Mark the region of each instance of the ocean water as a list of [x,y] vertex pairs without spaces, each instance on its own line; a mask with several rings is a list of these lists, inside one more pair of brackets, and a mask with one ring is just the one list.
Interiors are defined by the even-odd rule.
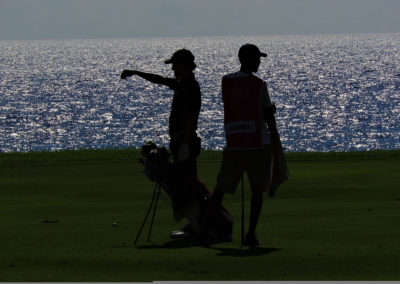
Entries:
[[223,111],[220,90],[221,77],[227,73],[237,71],[239,67],[237,52],[241,45],[248,42],[254,43],[269,54],[268,58],[262,60],[258,75],[268,82],[271,99],[279,107],[276,116],[283,145],[286,151],[351,151],[352,150],[400,149],[400,34],[362,34],[350,35],[223,37],[167,38],[26,41],[0,41],[0,152],[27,151],[140,147],[147,139],[168,145],[168,118],[173,93],[165,87],[150,84],[138,77],[120,81],[119,76],[123,69],[136,69],[173,77],[170,66],[163,63],[176,50],[184,47],[190,49],[196,57],[196,77],[202,89],[202,108],[199,120],[199,133],[202,138],[202,147],[208,149],[222,149],[225,145],[223,126]]

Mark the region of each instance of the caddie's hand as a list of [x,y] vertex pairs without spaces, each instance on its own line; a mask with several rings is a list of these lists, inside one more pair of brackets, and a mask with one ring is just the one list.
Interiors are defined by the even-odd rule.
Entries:
[[189,145],[185,144],[181,144],[178,154],[178,160],[181,162],[185,161],[189,159]]
[[132,70],[123,70],[123,72],[121,74],[121,79],[126,79],[126,78],[131,76],[135,74],[134,73]]
[[270,136],[272,139],[272,141],[275,141],[276,139],[280,139],[280,137],[279,133],[276,128],[272,131],[270,131]]
[[277,110],[276,104],[273,104],[271,108],[272,113],[275,114]]

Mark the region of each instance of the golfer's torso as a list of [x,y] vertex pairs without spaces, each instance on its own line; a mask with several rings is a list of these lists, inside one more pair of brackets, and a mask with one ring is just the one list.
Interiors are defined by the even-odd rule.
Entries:
[[196,80],[193,77],[188,79],[177,82],[173,88],[174,92],[173,100],[171,109],[171,113],[169,119],[169,131],[170,135],[177,133],[182,133],[185,129],[188,120],[191,115],[196,114],[196,130],[197,128],[197,121],[199,114],[201,106],[201,97],[200,88]]

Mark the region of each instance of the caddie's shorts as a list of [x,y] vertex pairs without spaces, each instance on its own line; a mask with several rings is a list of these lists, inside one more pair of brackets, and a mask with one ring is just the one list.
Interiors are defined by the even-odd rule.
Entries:
[[223,158],[219,174],[217,178],[217,184],[215,189],[221,191],[228,193],[234,193],[243,174],[247,172],[252,191],[267,191],[270,180],[271,172],[271,165],[272,157],[270,145],[265,145],[264,149],[234,150],[225,149],[223,153]]

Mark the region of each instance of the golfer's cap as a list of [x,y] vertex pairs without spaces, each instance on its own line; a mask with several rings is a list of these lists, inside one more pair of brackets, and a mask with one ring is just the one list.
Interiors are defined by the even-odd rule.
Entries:
[[238,54],[239,58],[246,58],[256,56],[263,57],[267,57],[267,54],[260,51],[258,47],[256,45],[252,44],[244,44],[244,45],[240,47],[239,52]]
[[189,50],[185,49],[181,49],[177,51],[176,51],[171,58],[165,61],[165,64],[178,63],[194,63],[195,58],[193,54]]

